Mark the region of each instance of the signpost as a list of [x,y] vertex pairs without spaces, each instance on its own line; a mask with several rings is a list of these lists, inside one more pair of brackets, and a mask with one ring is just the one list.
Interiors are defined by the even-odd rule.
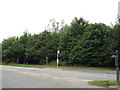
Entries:
[[48,57],[46,57],[46,65],[48,65]]
[[118,55],[114,55],[111,57],[115,58],[115,62],[116,70],[116,81],[119,85],[120,84],[119,77],[119,60]]
[[57,50],[57,66],[58,68],[59,60],[58,55],[60,52],[61,51]]

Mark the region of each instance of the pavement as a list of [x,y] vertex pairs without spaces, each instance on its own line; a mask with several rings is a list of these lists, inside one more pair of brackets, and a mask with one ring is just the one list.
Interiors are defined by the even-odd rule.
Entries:
[[108,70],[109,71],[89,70],[67,70],[59,68],[47,68],[39,67],[35,68],[31,67],[22,67],[10,66],[6,66],[0,65],[0,69],[2,69],[2,76],[2,88],[103,88],[105,87],[96,86],[88,84],[89,81],[96,80],[115,80],[115,75],[114,71]]

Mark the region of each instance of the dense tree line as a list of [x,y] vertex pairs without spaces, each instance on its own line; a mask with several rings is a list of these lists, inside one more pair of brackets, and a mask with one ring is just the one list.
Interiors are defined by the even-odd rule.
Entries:
[[46,62],[46,57],[48,57],[48,63],[51,63],[56,62],[57,52],[57,50],[60,50],[59,58],[60,60],[60,65],[74,65],[81,66],[108,67],[113,67],[114,65],[114,59],[110,57],[114,54],[116,54],[117,49],[120,56],[120,47],[119,49],[120,41],[120,36],[119,38],[120,32],[120,25],[118,24],[112,27],[106,25],[102,23],[96,23],[94,24],[90,23],[82,18],[75,18],[71,23],[70,25],[66,25],[58,30],[58,26],[53,25],[55,26],[52,27],[56,30],[50,31],[51,30],[46,30],[38,34],[31,35],[30,33],[26,32],[21,36],[19,37],[12,37],[5,39],[2,43],[2,52],[3,62],[10,63],[17,63],[24,64],[22,63],[29,64],[45,64]]

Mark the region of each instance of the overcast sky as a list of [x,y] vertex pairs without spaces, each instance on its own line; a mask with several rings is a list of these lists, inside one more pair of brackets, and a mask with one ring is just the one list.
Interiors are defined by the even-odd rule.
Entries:
[[43,31],[48,24],[50,19],[54,18],[56,21],[60,21],[63,19],[64,19],[66,24],[69,24],[75,16],[79,18],[82,17],[86,20],[87,20],[91,23],[95,23],[95,22],[99,23],[100,22],[109,25],[112,23],[114,24],[116,20],[118,12],[118,1],[120,1],[120,0],[0,0],[0,42],[5,38],[7,38],[13,36],[18,36],[22,35],[25,30],[29,31],[29,33],[38,33]]

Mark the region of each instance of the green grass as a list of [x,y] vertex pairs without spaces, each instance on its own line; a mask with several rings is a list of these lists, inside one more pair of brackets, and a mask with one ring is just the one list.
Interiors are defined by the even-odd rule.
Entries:
[[[59,66],[60,68],[89,69],[89,70],[115,70],[115,68],[104,68],[104,67],[84,67],[84,66]],[[33,65],[28,65],[28,64],[0,64],[0,65],[19,66],[19,67],[32,67]],[[42,67],[58,67],[56,65],[38,65],[37,63],[36,66],[42,66]],[[34,65],[35,66],[35,65]]]
[[109,68],[97,67],[90,67],[78,66],[59,66],[62,67],[66,67],[73,68],[84,69],[88,69],[101,70],[116,70],[113,68]]
[[[84,69],[97,70],[115,70],[115,68],[110,68],[98,67],[90,67],[78,66],[60,66],[58,67],[65,68],[71,68],[80,69]],[[50,67],[56,67],[56,65],[39,65],[37,66]]]
[[[110,68],[98,67],[90,67],[78,66],[60,66],[58,67],[66,68],[70,68],[83,69],[87,69],[100,70],[115,70],[115,68]],[[57,67],[54,65],[55,66],[46,65],[40,65],[38,66],[51,67]]]
[[4,65],[13,66],[26,67],[32,67],[32,65],[24,64],[1,64]]
[[89,83],[94,85],[107,86],[117,85],[118,84],[114,81],[106,80],[102,80],[104,81],[90,81]]

